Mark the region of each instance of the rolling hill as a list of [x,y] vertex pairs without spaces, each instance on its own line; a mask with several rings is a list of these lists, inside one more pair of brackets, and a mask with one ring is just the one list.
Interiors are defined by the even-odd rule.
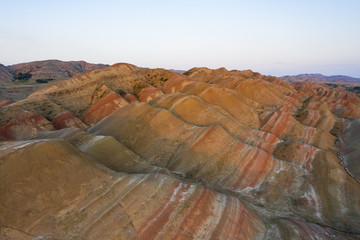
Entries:
[[244,71],[220,69],[194,68],[182,74],[163,69],[145,69],[129,64],[121,63],[102,69],[94,70],[67,80],[51,84],[18,102],[4,102],[0,108],[0,239],[9,239],[360,239],[360,167],[358,163],[360,142],[360,98],[344,89],[314,82],[298,82],[293,84],[248,70]]

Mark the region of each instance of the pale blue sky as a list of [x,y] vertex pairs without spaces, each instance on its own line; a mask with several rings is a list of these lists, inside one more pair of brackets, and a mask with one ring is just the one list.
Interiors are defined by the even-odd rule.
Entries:
[[225,67],[229,69],[251,69],[260,73],[279,76],[288,74],[309,73],[322,73],[327,75],[344,74],[360,78],[360,0],[354,0],[237,0],[208,1],[202,0],[185,0],[181,1],[147,0],[118,1],[106,0],[99,1],[71,0],[0,0],[0,62],[6,65],[29,61],[50,59],[71,60],[84,60],[89,62],[112,64],[118,62],[126,62],[145,67],[161,67],[185,70],[197,66],[204,66],[212,68]]

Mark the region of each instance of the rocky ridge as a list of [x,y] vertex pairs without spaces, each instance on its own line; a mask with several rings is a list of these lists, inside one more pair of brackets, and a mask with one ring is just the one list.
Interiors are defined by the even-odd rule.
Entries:
[[360,239],[360,194],[359,171],[357,162],[359,137],[360,99],[352,93],[325,85],[305,82],[292,84],[254,72],[220,69],[194,68],[181,75],[164,69],[142,69],[130,64],[117,64],[104,69],[92,71],[60,83],[52,84],[21,101],[5,103],[0,109],[0,157],[1,197],[0,236],[5,239],[34,239],[141,239]]

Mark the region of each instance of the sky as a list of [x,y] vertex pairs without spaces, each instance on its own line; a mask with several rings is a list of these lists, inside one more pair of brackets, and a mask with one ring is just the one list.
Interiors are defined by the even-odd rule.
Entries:
[[171,69],[187,70],[193,67],[225,68],[242,70],[249,69],[267,75],[283,76],[304,73],[321,73],[327,75],[347,75],[360,78],[360,0],[228,0],[184,0],[180,1],[166,0],[135,0],[127,1],[104,0],[100,1],[86,0],[0,0],[0,63],[7,65],[38,60],[57,59],[65,61],[82,60],[93,63],[101,63],[112,64],[120,62],[126,62],[142,67],[159,67]]

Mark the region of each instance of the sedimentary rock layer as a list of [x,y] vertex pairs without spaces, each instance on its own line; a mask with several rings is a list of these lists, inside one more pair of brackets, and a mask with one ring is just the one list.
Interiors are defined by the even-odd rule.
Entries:
[[[215,192],[200,185],[185,181],[178,180],[168,175],[157,173],[139,174],[131,175],[124,173],[115,173],[98,166],[84,154],[66,142],[56,141],[27,141],[2,145],[0,174],[1,178],[2,213],[0,217],[0,233],[3,239],[12,239],[20,236],[24,239],[40,238],[45,239],[153,239],[183,239],[188,238],[211,239],[260,239],[264,236],[265,226],[259,217],[243,203],[236,198]],[[45,156],[39,159],[32,158],[38,155]],[[32,188],[27,185],[30,180]]]

